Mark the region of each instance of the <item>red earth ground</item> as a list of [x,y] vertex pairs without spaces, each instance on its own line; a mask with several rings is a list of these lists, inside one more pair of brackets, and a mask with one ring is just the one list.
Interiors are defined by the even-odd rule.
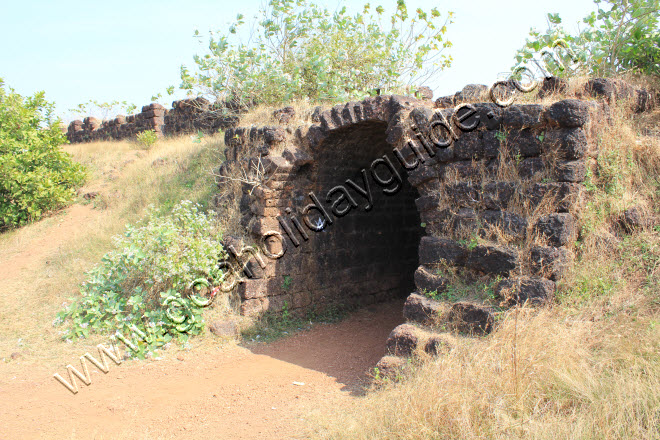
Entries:
[[[90,364],[91,386],[79,385],[79,391],[75,396],[52,377],[53,371],[32,369],[29,374],[0,382],[0,440],[31,438],[56,439],[112,439],[206,438],[221,439],[283,439],[306,438],[313,427],[314,411],[331,408],[357,396],[368,382],[368,373],[384,353],[385,341],[390,331],[401,322],[402,302],[394,302],[360,310],[341,322],[334,324],[321,324],[269,344],[251,344],[243,346],[226,346],[216,352],[188,352],[175,358],[158,361],[132,361],[116,365],[109,360],[110,371],[105,375]],[[96,351],[89,349],[91,355],[98,357]]]

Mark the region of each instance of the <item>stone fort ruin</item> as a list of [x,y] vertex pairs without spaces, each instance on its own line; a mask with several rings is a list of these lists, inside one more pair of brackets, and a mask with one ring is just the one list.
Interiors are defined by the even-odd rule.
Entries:
[[[241,191],[234,199],[247,235],[242,242],[229,236],[226,244],[246,278],[236,283],[243,315],[256,316],[268,312],[301,312],[333,306],[360,306],[395,298],[407,298],[404,314],[408,320],[422,324],[436,318],[442,306],[446,322],[455,324],[459,330],[479,335],[491,331],[497,309],[523,303],[542,304],[553,300],[556,284],[573,255],[572,248],[578,236],[579,213],[587,199],[584,182],[593,171],[598,151],[598,130],[610,122],[611,105],[624,98],[633,103],[633,111],[644,111],[654,103],[651,95],[620,82],[595,79],[587,83],[580,99],[560,99],[545,104],[515,104],[504,107],[488,102],[461,103],[468,91],[434,101],[400,96],[377,96],[324,109],[316,107],[309,123],[295,126],[292,107],[275,112],[276,124],[260,127],[236,127],[236,120],[206,118],[202,124],[212,128],[225,127],[226,160],[217,170],[219,186],[241,179]],[[161,133],[176,133],[193,127],[198,119],[188,115],[203,115],[208,103],[196,107],[179,101],[171,111],[148,107],[130,123],[159,128]],[[457,298],[442,305],[432,298],[447,291],[455,277],[488,286],[482,298]],[[388,343],[395,354],[409,354],[417,337],[405,328],[396,328]],[[102,129],[120,137],[140,129],[116,121]],[[89,121],[68,127],[71,141],[84,138]],[[218,205],[231,202],[219,196]]]

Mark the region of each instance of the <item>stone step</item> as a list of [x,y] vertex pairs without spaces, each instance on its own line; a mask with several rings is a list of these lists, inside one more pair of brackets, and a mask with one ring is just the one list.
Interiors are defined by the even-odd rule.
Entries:
[[444,327],[448,330],[475,336],[488,334],[492,331],[495,319],[495,311],[490,307],[477,303],[465,301],[460,301],[453,304],[432,299],[414,292],[409,296],[404,305],[403,314],[408,321],[431,327]]
[[434,356],[450,350],[455,344],[455,337],[448,333],[439,333],[427,330],[412,324],[401,324],[394,329],[390,334],[387,340],[386,345],[387,351],[390,355],[406,357],[411,357],[419,355],[423,352]]

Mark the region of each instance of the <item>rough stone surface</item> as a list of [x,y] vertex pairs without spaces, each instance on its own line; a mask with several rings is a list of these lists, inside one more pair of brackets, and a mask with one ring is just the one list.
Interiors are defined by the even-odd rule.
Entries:
[[481,99],[481,96],[487,92],[488,88],[486,85],[480,84],[469,84],[464,87],[461,91],[456,93],[454,97],[454,102],[457,103],[477,100]]
[[313,157],[303,150],[294,147],[290,147],[283,150],[282,157],[284,158],[293,165],[298,168],[302,166],[311,164],[313,161]]
[[238,326],[236,322],[232,320],[217,320],[212,322],[209,326],[209,331],[216,336],[223,337],[233,337],[238,335],[239,331]]
[[510,134],[510,139],[508,143],[510,147],[511,154],[515,156],[520,155],[518,156],[527,157],[538,156],[541,152],[541,142],[538,135],[532,129],[521,129],[523,130],[515,131]]
[[424,347],[424,351],[428,354],[433,356],[437,356],[441,354],[448,353],[453,347],[453,342],[450,338],[445,335],[432,335],[427,341]]
[[565,183],[552,182],[548,183],[541,183],[533,184],[526,192],[525,197],[527,197],[531,205],[535,207],[542,203],[552,206],[556,206],[557,210],[561,212],[569,211],[572,206],[580,201],[582,190],[582,185],[574,183]]
[[415,351],[420,341],[420,336],[421,330],[414,326],[409,324],[401,324],[394,329],[390,334],[386,342],[386,346],[389,353],[396,356],[403,356],[407,357],[412,355]]
[[506,128],[519,129],[535,127],[541,124],[541,116],[544,109],[543,105],[533,104],[514,104],[505,109],[503,117],[503,124]]
[[466,302],[458,302],[453,305],[449,311],[447,317],[448,324],[455,330],[461,333],[477,335],[485,335],[492,331],[494,323],[494,315],[491,309],[483,306]]
[[565,78],[554,77],[552,76],[544,78],[543,84],[541,86],[538,93],[539,98],[544,98],[556,94],[560,95],[566,92],[568,86],[568,82]]
[[630,110],[638,113],[652,110],[656,104],[652,94],[643,89],[637,89],[631,85],[619,79],[605,78],[593,78],[586,83],[584,89],[585,94],[592,97],[605,100],[609,105],[613,105],[618,101],[622,101],[629,106]]
[[586,154],[588,150],[588,143],[585,130],[581,128],[567,128],[558,130],[551,130],[546,133],[543,144],[546,150],[554,150],[558,152],[561,159],[572,160],[583,158]]
[[572,241],[576,236],[577,230],[575,219],[571,214],[565,213],[555,213],[539,218],[535,226],[536,232],[541,236],[546,238],[549,244],[556,247],[565,245]]
[[603,98],[607,100],[611,104],[616,98],[617,93],[614,82],[608,79],[602,78],[594,78],[589,80],[585,86],[585,91],[594,97]]
[[581,182],[586,179],[588,167],[586,160],[579,160],[577,161],[562,161],[557,163],[553,171],[553,175],[556,180],[562,182]]
[[407,363],[407,359],[397,356],[392,356],[388,355],[381,358],[381,359],[377,364],[375,368],[378,368],[378,373],[381,378],[391,380],[395,380],[400,377],[403,373],[406,367]]
[[277,110],[273,112],[273,118],[280,124],[284,125],[289,123],[295,116],[295,110],[292,106],[288,106],[281,109]]
[[485,210],[479,216],[482,226],[480,234],[489,238],[497,238],[500,232],[507,236],[517,239],[524,239],[527,228],[527,220],[520,216],[506,211],[492,210]]
[[415,272],[414,279],[416,287],[419,291],[434,292],[432,291],[440,292],[446,289],[448,285],[448,280],[442,276],[434,274],[424,266],[420,266]]
[[433,98],[433,91],[427,86],[422,86],[417,89],[417,93],[419,98],[425,100],[432,100]]
[[241,315],[251,317],[255,317],[261,315],[265,311],[261,301],[258,299],[247,299],[242,302],[240,308]]
[[530,251],[530,263],[532,274],[550,279],[557,282],[563,276],[569,263],[569,253],[565,248],[561,248],[544,246],[534,246]]
[[449,96],[439,97],[440,98],[436,99],[435,104],[436,108],[448,108],[453,107],[454,103],[454,95]]
[[516,268],[518,261],[518,254],[515,248],[503,246],[494,246],[478,245],[469,254],[465,263],[466,266],[474,270],[490,274],[505,275]]
[[545,118],[551,125],[555,125],[566,128],[582,127],[589,120],[589,107],[585,102],[574,99],[566,99],[553,104],[548,108],[545,114]]
[[630,233],[639,228],[646,226],[649,222],[645,214],[643,209],[639,206],[634,206],[624,211],[621,215],[619,219],[619,224],[626,232]]
[[508,306],[527,304],[532,305],[541,305],[549,303],[554,299],[554,294],[556,289],[555,282],[541,278],[519,277],[514,277],[502,281],[495,286],[494,291],[497,296],[502,299],[503,305]]
[[436,263],[441,261],[445,261],[451,264],[461,264],[467,254],[466,249],[453,240],[434,237],[423,237],[420,244],[419,251],[419,260],[420,264],[427,264]]
[[404,305],[403,311],[403,315],[406,320],[423,324],[431,324],[438,320],[439,315],[443,308],[441,303],[425,296],[413,292],[407,299]]

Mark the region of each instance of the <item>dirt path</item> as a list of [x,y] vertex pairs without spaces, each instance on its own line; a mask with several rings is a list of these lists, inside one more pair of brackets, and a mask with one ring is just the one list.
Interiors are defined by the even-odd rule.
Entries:
[[[52,377],[53,371],[27,371],[24,377],[3,379],[0,383],[0,439],[45,438],[52,439],[89,438],[100,439],[119,438],[152,439],[161,438],[274,439],[304,438],[309,425],[308,416],[316,410],[354,398],[366,381],[366,374],[383,354],[385,338],[401,320],[402,302],[394,302],[361,310],[340,323],[320,325],[268,345],[261,344],[242,347],[226,347],[215,352],[187,352],[177,355],[169,352],[162,361],[137,361],[116,365],[111,362],[109,373],[103,374],[90,364],[91,386],[80,385],[78,395],[73,395]],[[88,351],[97,358],[96,351]]]
[[18,238],[19,244],[14,247],[13,252],[6,252],[0,255],[0,282],[18,277],[23,272],[53,254],[79,232],[82,227],[87,226],[94,217],[99,215],[98,211],[94,211],[91,205],[74,204],[66,209],[64,213],[56,214],[56,218],[51,218],[52,224],[28,238]]
[[[72,346],[64,350],[51,325],[53,305],[47,302],[39,283],[48,281],[48,260],[58,256],[77,237],[95,226],[103,212],[86,205],[74,204],[63,212],[19,231],[4,242],[0,256],[0,321],[6,326],[0,359],[6,359],[0,370],[0,440],[29,439],[179,439],[277,439],[306,438],[314,412],[355,398],[368,382],[367,373],[383,355],[386,338],[391,330],[402,321],[402,301],[361,310],[338,324],[319,325],[270,344],[251,344],[243,346],[211,344],[188,351],[164,350],[159,361],[131,361],[116,365],[109,360],[109,372],[104,374],[88,362],[92,383],[87,387],[78,380],[79,391],[75,396],[52,377],[56,371],[68,380],[65,365],[69,363],[80,370],[79,356],[87,352],[98,359],[98,353],[91,344],[78,352]],[[59,310],[60,290],[53,288],[54,297],[49,299]],[[41,276],[33,282],[18,282],[35,274]],[[16,345],[22,338],[27,342],[22,349]],[[54,357],[58,367],[52,368]],[[15,361],[13,351],[20,355]]]

